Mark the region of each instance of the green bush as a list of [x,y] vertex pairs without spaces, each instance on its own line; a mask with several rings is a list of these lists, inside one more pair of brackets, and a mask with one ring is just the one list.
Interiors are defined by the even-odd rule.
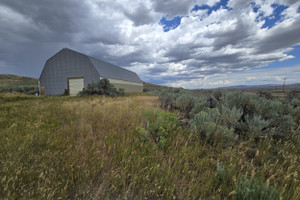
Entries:
[[161,106],[164,108],[175,108],[175,105],[176,99],[178,96],[178,94],[170,93],[162,93],[159,97],[159,98],[161,102]]
[[145,128],[139,126],[138,128],[137,126],[136,133],[138,137],[138,141],[139,143],[148,141],[149,139],[149,135],[148,131],[144,129]]
[[189,114],[189,118],[193,119],[196,114],[206,109],[207,107],[208,109],[208,105],[207,100],[201,97],[199,97],[195,99],[194,106]]
[[125,92],[125,89],[123,88],[119,88],[118,93],[119,95],[124,96]]
[[230,128],[233,128],[240,119],[243,113],[241,109],[237,109],[235,106],[231,109],[224,105],[221,105],[219,110],[221,111],[221,123],[226,126]]
[[291,101],[291,105],[293,108],[300,107],[300,99],[293,98]]
[[231,168],[226,168],[222,163],[218,162],[217,165],[217,172],[219,177],[223,182],[227,182],[231,180],[230,179],[232,178],[233,173],[233,169]]
[[88,84],[87,88],[85,89],[81,92],[80,91],[80,95],[85,96],[98,94],[98,92],[97,83],[91,82],[93,83]]
[[267,99],[262,98],[258,98],[252,101],[255,105],[255,113],[256,113],[262,116],[263,119],[270,119],[279,115],[278,114],[279,109],[282,105],[282,103],[278,101],[267,100]]
[[219,90],[214,90],[212,94],[213,95],[215,99],[219,101],[223,94],[222,90],[217,89]]
[[236,197],[236,199],[241,200],[279,200],[280,198],[280,194],[275,187],[268,186],[264,183],[260,181],[253,178],[249,179],[244,176],[241,176],[237,184],[236,193],[235,191]]
[[216,167],[217,172],[216,176],[214,178],[214,186],[216,186],[221,192],[221,199],[224,199],[224,197],[228,196],[229,193],[234,189],[235,185],[233,181],[234,169],[233,167],[227,167],[221,162],[217,162],[217,169]]
[[177,98],[175,104],[177,108],[181,111],[185,113],[189,113],[192,109],[194,106],[194,104],[195,100],[193,96],[187,94],[183,94]]
[[241,92],[226,92],[228,93],[224,93],[222,97],[220,99],[219,104],[223,104],[227,106],[228,108],[233,109],[233,107],[236,107],[236,109],[239,109],[243,111],[243,113],[241,117],[243,118],[247,115],[253,115],[256,111],[255,103],[253,100],[254,97],[248,96],[250,95],[245,95]]
[[292,132],[293,128],[295,128],[296,124],[293,120],[292,116],[290,115],[286,115],[282,116],[279,116],[275,117],[270,120],[269,128],[272,128],[273,130],[272,134],[275,136],[280,137],[284,137],[284,136],[289,134]]
[[272,93],[266,90],[261,90],[256,93],[259,97],[262,97],[266,99],[272,100],[273,98],[273,97]]
[[300,124],[300,105],[298,108],[297,106],[294,110],[293,108],[292,114],[294,122],[298,124],[299,126]]
[[269,125],[269,121],[263,120],[260,115],[255,115],[251,117],[252,116],[247,115],[245,118],[245,123],[248,129],[248,134],[256,136],[262,135],[263,134],[262,131],[264,129]]
[[155,113],[152,111],[145,111],[144,114],[145,118],[148,120],[148,124],[147,124],[145,129],[140,127],[136,130],[138,135],[139,141],[148,141],[150,136],[154,142],[157,143],[159,148],[164,149],[168,146],[167,145],[169,138],[171,132],[175,130],[179,127],[179,122],[175,114],[162,112]]
[[[215,138],[218,135],[228,134],[231,138],[233,132],[243,136],[245,140],[248,136],[271,135],[282,137],[286,135],[289,135],[299,122],[300,116],[298,106],[299,108],[300,101],[295,98],[290,101],[273,98],[271,93],[267,91],[260,91],[255,95],[246,95],[241,92],[227,92],[216,90],[212,92],[211,103],[207,98],[208,94],[201,93],[198,91],[190,91],[170,89],[166,90],[162,90],[157,93],[161,102],[161,107],[169,109],[176,109],[182,113],[187,118],[192,119],[191,129],[206,139],[211,137]],[[206,117],[205,113],[208,115],[206,119],[201,119]],[[208,105],[212,103],[214,106]],[[198,124],[202,122],[202,126]],[[217,109],[211,109],[212,107]]]
[[300,90],[299,89],[297,90],[292,90],[287,94],[286,98],[290,101],[295,98],[298,99],[300,99]]
[[122,88],[119,89],[119,91],[110,83],[108,79],[104,78],[105,79],[101,79],[98,83],[91,82],[93,83],[88,84],[87,88],[78,93],[79,96],[83,96],[96,95],[105,95],[114,97],[115,96],[120,95],[124,95],[124,89]]
[[168,132],[169,132],[174,129],[178,127],[179,126],[179,122],[175,114],[162,112],[159,112],[157,116],[157,119],[155,125],[157,127],[162,127]]
[[209,109],[208,112],[201,111],[200,113],[196,114],[194,118],[191,123],[191,129],[203,139],[209,142],[213,143],[217,143],[225,141],[232,139],[234,130],[233,128],[229,128],[220,124],[221,122],[221,114],[217,108],[213,108],[215,109]]
[[36,87],[30,87],[27,86],[23,87],[12,87],[14,88],[10,87],[9,88],[1,87],[0,88],[0,93],[11,93],[15,92],[18,93],[22,93],[32,95],[34,95],[38,93],[38,88]]

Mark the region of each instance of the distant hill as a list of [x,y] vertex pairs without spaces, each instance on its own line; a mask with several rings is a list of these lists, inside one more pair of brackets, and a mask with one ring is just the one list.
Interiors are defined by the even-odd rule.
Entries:
[[148,92],[146,91],[152,91],[160,89],[166,89],[170,88],[170,87],[158,85],[157,84],[153,84],[145,82],[143,82],[144,90],[144,91]]
[[[278,89],[282,89],[283,85],[281,84],[265,84],[263,85],[239,85],[226,87],[226,88],[233,89],[271,89],[273,90]],[[297,83],[293,84],[289,84],[285,85],[285,88],[288,89],[299,89],[300,87],[300,83]]]
[[25,87],[37,87],[38,85],[38,79],[29,77],[20,76],[4,74],[0,74],[0,88],[8,88]]

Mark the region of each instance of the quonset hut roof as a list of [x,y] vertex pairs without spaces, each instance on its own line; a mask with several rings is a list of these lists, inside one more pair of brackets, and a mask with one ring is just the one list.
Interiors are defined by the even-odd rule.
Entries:
[[89,57],[89,59],[95,68],[102,77],[111,78],[129,81],[134,82],[142,82],[135,72],[133,72],[117,66],[111,64],[100,60],[94,59],[96,58]]
[[[74,53],[80,54],[86,57],[90,62],[93,67],[94,67],[101,77],[108,78],[110,78],[122,80],[133,82],[142,83],[142,81],[138,76],[136,73],[120,67],[114,65],[97,59],[75,51],[67,48],[64,48],[59,52],[57,54],[61,52],[62,51],[70,51]],[[53,58],[55,56],[54,54]],[[49,61],[51,59],[50,57]]]

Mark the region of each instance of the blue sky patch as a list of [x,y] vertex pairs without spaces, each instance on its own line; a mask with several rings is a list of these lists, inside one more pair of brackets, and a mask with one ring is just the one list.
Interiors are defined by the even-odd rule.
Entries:
[[298,13],[300,13],[300,5],[297,10]]
[[272,14],[273,15],[268,16],[264,18],[265,22],[265,24],[261,27],[264,28],[271,28],[277,23],[275,22],[280,22],[282,18],[282,17],[281,13],[286,9],[289,7],[287,6],[277,4],[273,4],[271,5],[274,9],[275,8]]
[[254,12],[257,13],[259,9],[259,8],[258,4],[257,6],[255,2],[251,2],[250,4]]
[[191,12],[201,10],[208,10],[207,12],[209,16],[213,11],[215,11],[221,8],[222,7],[227,9],[230,10],[230,9],[227,5],[227,4],[229,0],[221,0],[221,1],[217,3],[211,7],[206,4],[204,5],[198,6],[200,5],[195,5],[193,9],[192,8]]
[[181,16],[177,16],[170,20],[167,20],[167,17],[163,17],[160,21],[160,23],[163,27],[164,32],[167,32],[171,30],[175,29],[180,25],[182,17]]

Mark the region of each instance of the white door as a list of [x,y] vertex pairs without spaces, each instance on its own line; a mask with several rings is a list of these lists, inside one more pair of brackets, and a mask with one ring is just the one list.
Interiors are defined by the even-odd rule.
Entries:
[[68,79],[69,88],[69,92],[70,96],[75,96],[79,93],[78,92],[82,91],[82,90],[84,87],[84,78],[72,78]]

